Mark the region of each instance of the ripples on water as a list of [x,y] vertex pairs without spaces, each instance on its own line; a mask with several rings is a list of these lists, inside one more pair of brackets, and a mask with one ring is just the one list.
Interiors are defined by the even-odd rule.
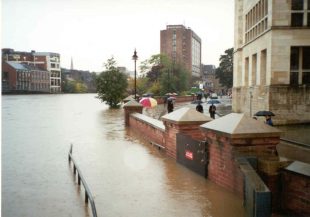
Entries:
[[174,160],[167,157],[130,130],[125,128],[123,109],[112,110],[95,98],[94,94],[75,95],[36,95],[2,96],[2,216],[10,217],[23,216],[27,217],[38,216],[92,216],[91,212],[84,203],[84,189],[80,190],[73,178],[72,169],[68,167],[67,156],[71,142],[73,145],[73,154],[79,165],[95,199],[98,215],[110,217],[121,216],[131,217],[160,216],[187,216],[210,216],[214,217],[231,216],[240,217],[244,216],[241,199],[217,186],[200,176],[177,164]]

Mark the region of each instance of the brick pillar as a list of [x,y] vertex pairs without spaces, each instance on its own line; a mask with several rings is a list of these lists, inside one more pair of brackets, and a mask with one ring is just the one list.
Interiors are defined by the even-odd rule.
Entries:
[[129,126],[129,120],[130,114],[134,113],[138,113],[142,114],[143,106],[134,100],[132,100],[128,102],[123,106],[125,113],[124,111],[125,119],[125,126]]
[[198,112],[194,109],[190,108],[182,108],[177,110],[162,117],[163,122],[165,126],[166,132],[165,130],[166,151],[167,155],[175,159],[176,159],[176,137],[177,133],[181,133],[185,135],[191,136],[193,139],[202,140],[204,139],[203,135],[200,129],[200,125],[212,120],[211,118],[203,114]]
[[280,131],[275,128],[269,126],[260,121],[247,117],[243,114],[232,113],[200,126],[208,143],[209,155],[208,178],[219,185],[239,194],[242,195],[243,189],[243,176],[236,161],[236,157],[249,156],[262,156],[268,153],[272,153],[279,141],[280,135]]

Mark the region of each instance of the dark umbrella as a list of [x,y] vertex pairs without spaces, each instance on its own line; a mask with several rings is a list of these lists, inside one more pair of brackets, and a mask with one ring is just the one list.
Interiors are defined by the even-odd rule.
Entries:
[[220,101],[215,99],[212,99],[208,101],[207,104],[220,104],[221,102]]
[[275,114],[270,111],[259,111],[254,115],[257,116],[275,116]]

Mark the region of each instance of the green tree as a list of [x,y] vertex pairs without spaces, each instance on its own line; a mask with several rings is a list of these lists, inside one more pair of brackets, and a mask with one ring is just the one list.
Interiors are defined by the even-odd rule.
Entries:
[[169,57],[163,54],[156,54],[158,55],[153,55],[147,60],[143,61],[140,67],[141,72],[145,75],[148,80],[149,91],[157,94],[164,94],[168,92],[181,92],[188,89],[189,85],[188,80],[188,73],[182,65],[175,63],[173,63]]
[[218,78],[221,85],[226,87],[227,88],[231,88],[233,84],[233,48],[231,48],[226,50],[225,49],[225,54],[220,56],[220,64],[218,68],[216,70],[216,78]]
[[120,103],[125,96],[126,89],[128,85],[127,80],[127,76],[123,73],[118,70],[116,64],[116,62],[113,57],[109,59],[108,59],[106,64],[105,62],[105,65],[106,71],[103,71],[96,79],[97,90],[98,98],[103,102],[104,102],[110,106],[110,108],[118,108]]

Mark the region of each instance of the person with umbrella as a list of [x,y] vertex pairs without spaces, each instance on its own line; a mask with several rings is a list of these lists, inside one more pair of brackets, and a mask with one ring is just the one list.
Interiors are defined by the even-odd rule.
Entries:
[[273,122],[272,121],[271,116],[275,116],[273,112],[269,111],[260,111],[256,113],[255,116],[265,116],[265,123],[271,126],[273,126]]
[[212,103],[209,108],[209,113],[211,118],[215,119],[216,106]]
[[266,115],[265,118],[266,118],[265,123],[268,125],[273,126],[273,123],[270,115]]

